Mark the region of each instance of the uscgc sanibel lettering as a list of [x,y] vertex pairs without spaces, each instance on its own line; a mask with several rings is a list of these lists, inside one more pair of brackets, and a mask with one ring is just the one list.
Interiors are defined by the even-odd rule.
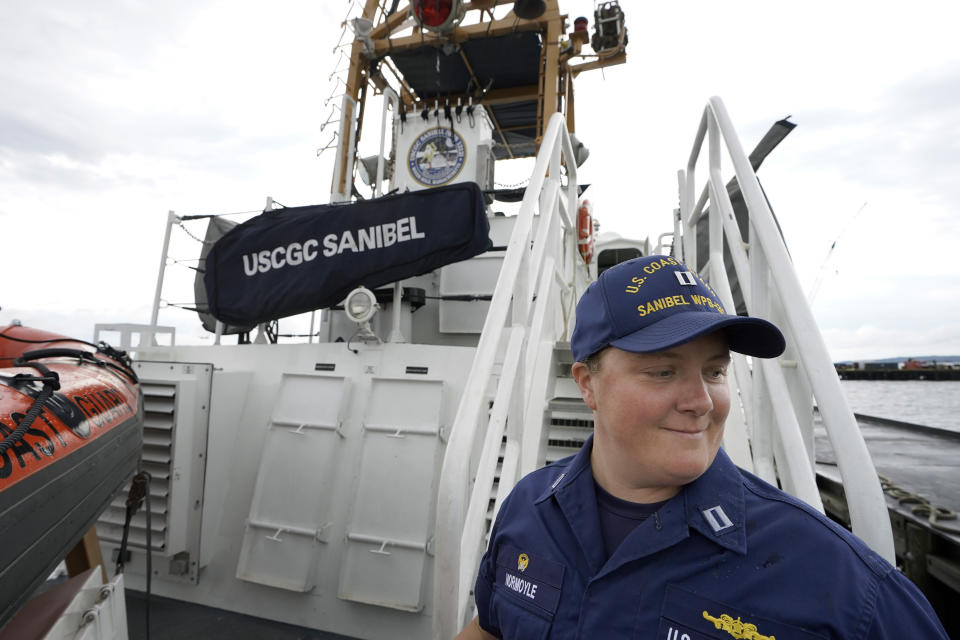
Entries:
[[532,600],[536,600],[536,594],[538,585],[527,580],[522,579],[509,573],[505,573],[504,585],[508,588],[527,597]]
[[339,234],[333,233],[325,235],[321,240],[311,238],[301,243],[296,242],[242,256],[244,272],[248,277],[289,266],[295,266],[315,260],[321,253],[325,257],[331,257],[347,252],[356,253],[376,249],[386,248],[398,243],[426,238],[426,233],[418,231],[415,216],[409,216],[390,222],[355,230],[346,230]]

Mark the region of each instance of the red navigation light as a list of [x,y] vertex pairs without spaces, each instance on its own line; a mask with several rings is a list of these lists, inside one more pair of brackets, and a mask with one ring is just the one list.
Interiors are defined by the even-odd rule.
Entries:
[[454,8],[455,0],[414,0],[412,5],[414,16],[421,26],[431,29],[436,29],[445,26],[454,12]]

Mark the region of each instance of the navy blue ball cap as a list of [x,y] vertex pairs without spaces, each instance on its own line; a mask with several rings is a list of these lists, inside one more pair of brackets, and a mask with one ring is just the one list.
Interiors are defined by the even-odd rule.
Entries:
[[577,304],[576,323],[571,339],[571,349],[575,360],[580,361],[608,346],[613,346],[626,351],[644,353],[662,351],[718,330],[724,330],[729,349],[747,355],[768,358],[779,356],[785,350],[785,338],[776,326],[761,318],[728,314],[713,289],[697,274],[673,257],[662,255],[653,255],[626,261],[604,271],[597,280],[590,284]]

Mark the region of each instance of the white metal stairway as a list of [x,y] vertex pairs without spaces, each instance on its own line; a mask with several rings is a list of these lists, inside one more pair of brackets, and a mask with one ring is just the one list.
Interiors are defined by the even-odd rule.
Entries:
[[[542,466],[575,454],[593,431],[593,419],[592,412],[583,401],[578,388],[570,373],[573,360],[568,341],[556,342],[553,352],[554,376],[551,380],[543,417],[545,429],[538,459]],[[507,439],[505,435],[501,440],[496,467],[489,493],[485,526],[485,541],[488,541],[491,528],[503,496],[499,496]]]
[[576,453],[593,431],[593,413],[584,403],[578,388],[571,374],[573,360],[568,342],[558,342],[554,349],[556,368],[552,396],[549,401],[545,413],[545,421],[547,425],[547,436],[544,447],[544,463],[548,464]]
[[[514,228],[443,461],[438,492],[433,632],[435,638],[453,637],[472,614],[472,583],[497,508],[519,478],[537,467],[572,454],[592,431],[592,418],[568,372],[572,360],[566,344],[575,323],[575,303],[586,286],[584,263],[576,253],[574,212],[577,204],[575,163],[560,161],[574,156],[561,115],[551,119]],[[746,313],[773,320],[785,334],[789,350],[778,359],[751,359],[732,353],[731,397],[739,398],[727,422],[725,446],[736,462],[815,506],[820,505],[812,459],[813,404],[818,405],[838,460],[855,532],[883,556],[893,561],[893,542],[884,498],[863,439],[843,395],[835,370],[800,286],[784,242],[754,172],[719,98],[713,98],[706,106],[686,169],[679,172],[680,207],[675,216],[671,254],[696,268],[718,293],[727,310],[737,309],[731,290],[738,287]],[[742,235],[732,209],[720,163],[723,156],[732,164],[748,212],[747,231]],[[706,183],[696,183],[698,160],[706,140]],[[698,239],[705,247],[698,259]],[[534,233],[533,215],[540,217]]]

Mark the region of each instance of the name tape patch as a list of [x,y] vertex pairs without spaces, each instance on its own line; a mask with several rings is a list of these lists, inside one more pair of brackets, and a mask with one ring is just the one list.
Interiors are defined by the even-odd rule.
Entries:
[[556,612],[560,598],[564,567],[560,563],[504,545],[497,553],[496,587],[506,592],[510,597],[524,601],[552,614]]

